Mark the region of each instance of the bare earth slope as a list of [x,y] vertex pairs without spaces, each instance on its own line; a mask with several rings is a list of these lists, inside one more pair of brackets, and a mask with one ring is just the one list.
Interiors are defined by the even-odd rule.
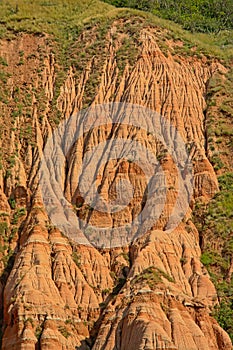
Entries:
[[[199,235],[191,219],[191,214],[195,199],[207,201],[218,191],[218,181],[206,154],[205,115],[206,104],[205,97],[208,81],[216,73],[224,75],[227,70],[218,61],[194,54],[190,56],[175,54],[182,43],[166,39],[166,33],[162,29],[146,27],[138,29],[137,38],[132,44],[135,51],[131,58],[127,51],[127,40],[131,40],[126,28],[130,27],[130,21],[118,20],[113,23],[107,31],[100,56],[94,55],[89,48],[95,41],[95,28],[85,32],[70,49],[72,64],[62,68],[51,40],[45,35],[21,34],[9,41],[0,40],[0,55],[6,63],[1,65],[1,98],[0,105],[2,117],[1,134],[2,166],[0,172],[1,255],[2,259],[0,293],[2,304],[2,350],[60,349],[129,350],[134,349],[227,350],[232,348],[230,338],[210,314],[213,307],[217,302],[216,290],[200,260]],[[78,245],[70,241],[52,225],[46,213],[38,186],[37,174],[40,157],[47,138],[51,133],[58,117],[66,118],[90,104],[89,98],[93,104],[123,101],[147,107],[163,115],[178,129],[190,151],[194,166],[194,198],[186,215],[178,227],[169,234],[163,231],[176,198],[175,172],[172,162],[160,148],[155,139],[142,131],[124,126],[116,130],[114,138],[135,138],[147,148],[153,150],[160,158],[169,183],[166,206],[160,219],[147,233],[132,244],[123,248],[103,249]],[[109,137],[111,130],[103,132],[94,129],[75,144],[63,170],[65,198],[71,201],[84,221],[91,221],[100,226],[103,220],[110,227],[117,227],[122,221],[129,222],[136,214],[143,199],[145,184],[141,173],[129,162],[109,161],[109,171],[103,172],[99,180],[106,200],[110,199],[112,189],[121,175],[130,180],[138,192],[137,198],[123,215],[116,214],[105,217],[81,203],[76,188],[78,169],[86,150],[95,146]],[[79,45],[87,47],[81,53]],[[122,66],[120,54],[125,57]]]

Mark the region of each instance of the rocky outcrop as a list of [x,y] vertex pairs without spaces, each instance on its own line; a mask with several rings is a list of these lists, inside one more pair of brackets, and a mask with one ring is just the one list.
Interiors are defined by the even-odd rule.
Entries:
[[[217,61],[194,57],[186,57],[163,51],[160,47],[161,29],[144,27],[141,31],[138,40],[137,54],[133,64],[128,60],[122,71],[119,66],[119,50],[128,33],[117,33],[117,26],[124,27],[125,23],[119,20],[114,23],[107,34],[104,63],[99,69],[98,83],[94,91],[92,105],[114,102],[126,102],[143,106],[159,113],[177,129],[182,137],[193,163],[194,190],[190,205],[183,219],[172,232],[164,230],[177,198],[176,170],[173,161],[154,137],[142,129],[124,124],[116,128],[106,125],[98,129],[92,129],[75,143],[61,172],[64,193],[84,223],[117,228],[124,223],[130,223],[142,209],[147,183],[143,171],[132,162],[116,159],[110,160],[104,168],[99,167],[98,183],[101,193],[108,203],[115,198],[118,180],[124,178],[137,191],[127,210],[104,214],[87,206],[77,188],[77,178],[81,178],[85,152],[110,139],[134,139],[150,152],[154,152],[160,160],[168,186],[165,206],[162,215],[148,231],[128,246],[107,249],[77,244],[63,235],[50,221],[44,207],[38,184],[38,165],[46,142],[56,124],[56,113],[66,118],[82,109],[87,96],[91,93],[88,89],[95,66],[95,56],[87,59],[80,74],[71,64],[58,88],[58,76],[62,69],[46,37],[23,34],[8,42],[1,40],[0,56],[5,58],[8,65],[3,69],[10,75],[6,82],[9,91],[7,95],[8,103],[0,102],[3,115],[5,139],[0,139],[3,153],[3,168],[0,172],[0,213],[5,222],[4,231],[6,246],[1,251],[2,257],[8,255],[11,248],[14,265],[7,263],[0,266],[4,276],[0,291],[3,303],[3,328],[2,349],[93,349],[97,350],[130,349],[153,349],[206,350],[231,349],[230,338],[209,314],[217,301],[215,288],[200,261],[199,235],[191,219],[193,204],[198,197],[207,202],[219,189],[215,173],[206,155],[204,120],[206,82],[217,71],[224,73],[225,69]],[[19,63],[23,50],[23,62]]]

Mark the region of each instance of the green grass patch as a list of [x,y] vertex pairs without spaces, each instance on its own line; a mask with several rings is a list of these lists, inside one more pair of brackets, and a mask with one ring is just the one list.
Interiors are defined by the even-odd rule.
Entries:
[[[220,192],[216,194],[209,204],[197,203],[194,212],[194,221],[198,229],[203,242],[202,247],[203,252],[201,256],[201,262],[205,265],[209,272],[212,280],[215,285],[220,303],[213,312],[213,315],[219,323],[229,334],[233,341],[233,319],[232,315],[233,295],[233,276],[231,279],[227,278],[233,255],[233,173],[230,172],[218,177]],[[216,249],[215,242],[218,242],[218,249]]]
[[151,266],[144,270],[138,275],[134,278],[132,282],[133,284],[137,283],[148,284],[151,289],[153,289],[157,286],[156,285],[163,282],[163,278],[167,279],[170,282],[174,282],[174,279],[166,273],[163,271],[153,266]]

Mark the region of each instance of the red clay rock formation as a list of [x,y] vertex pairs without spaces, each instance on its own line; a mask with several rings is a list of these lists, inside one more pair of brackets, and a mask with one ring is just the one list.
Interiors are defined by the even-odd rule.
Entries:
[[[176,229],[169,233],[163,231],[176,198],[175,170],[170,158],[165,159],[164,168],[170,188],[163,216],[151,230],[129,247],[100,250],[71,242],[49,222],[37,185],[38,164],[47,138],[52,132],[53,103],[58,67],[56,55],[52,53],[46,38],[24,34],[9,42],[1,40],[0,53],[8,62],[7,71],[13,75],[6,81],[10,94],[8,104],[0,103],[6,121],[16,106],[14,102],[19,88],[22,94],[30,93],[32,97],[28,107],[29,116],[25,113],[16,116],[12,125],[5,123],[5,138],[0,141],[4,154],[16,154],[14,168],[5,180],[0,169],[0,211],[5,213],[6,224],[17,231],[2,255],[9,253],[9,247],[15,251],[15,259],[0,289],[3,302],[3,350],[61,349],[128,350],[134,349],[221,350],[231,349],[230,338],[209,314],[216,303],[216,292],[206,270],[201,264],[198,232],[191,220],[191,207],[184,219]],[[178,129],[184,141],[189,147],[194,166],[194,199],[201,198],[207,201],[219,190],[215,173],[206,155],[204,127],[205,92],[207,80],[218,70],[224,72],[224,68],[217,61],[194,57],[183,57],[170,52],[166,55],[160,48],[158,38],[162,32],[157,28],[147,28],[141,31],[137,56],[132,67],[128,63],[120,76],[116,52],[121,43],[121,36],[114,42],[114,24],[108,34],[105,63],[100,69],[100,81],[92,104],[123,101],[147,107],[161,114]],[[57,109],[65,119],[81,109],[86,92],[85,88],[92,72],[94,58],[90,57],[78,78],[74,67],[69,67],[57,100]],[[68,169],[63,169],[64,191],[68,200],[77,205],[77,176],[84,152],[97,145],[108,137],[110,130],[99,131],[94,129],[75,144],[68,160]],[[106,200],[111,199],[113,189],[122,173],[138,191],[137,196],[142,201],[145,185],[143,174],[126,161],[118,164],[116,160],[108,163],[108,171],[103,171],[99,179]],[[118,227],[122,220],[129,223],[140,209],[135,199],[123,218],[117,213],[105,217],[95,211],[80,209],[79,215],[98,226],[107,222],[110,227]],[[125,126],[117,129],[114,138],[133,137],[158,155],[161,151],[157,141],[143,131]],[[19,135],[23,125],[31,125],[30,143]],[[27,62],[17,66],[21,49]],[[13,217],[20,208],[25,209],[13,224]],[[10,209],[8,198],[15,199]]]

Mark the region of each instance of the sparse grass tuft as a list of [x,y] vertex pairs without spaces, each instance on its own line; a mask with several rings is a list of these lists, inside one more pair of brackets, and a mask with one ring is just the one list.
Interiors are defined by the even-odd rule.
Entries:
[[166,273],[163,271],[153,266],[151,266],[146,269],[133,279],[133,284],[136,283],[144,283],[148,284],[151,289],[153,289],[157,286],[156,285],[163,282],[162,278],[164,278],[168,280],[170,282],[174,282],[174,279]]

